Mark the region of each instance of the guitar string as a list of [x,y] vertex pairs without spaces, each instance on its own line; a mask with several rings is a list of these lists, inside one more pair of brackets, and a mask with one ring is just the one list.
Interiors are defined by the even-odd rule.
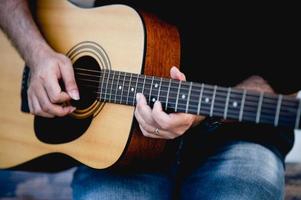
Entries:
[[[81,74],[81,75],[99,78],[104,78],[108,79],[105,84],[106,86],[106,91],[109,85],[109,87],[114,85],[114,78],[112,80],[110,74],[114,76],[116,75],[116,71],[118,74],[119,79],[122,78],[128,77],[128,75],[131,75],[130,80],[125,79],[124,78],[123,86],[128,86],[128,89],[133,86],[131,84],[136,83],[137,87],[135,90],[136,92],[138,87],[137,83],[139,83],[139,78],[144,77],[145,80],[151,80],[155,77],[150,76],[135,74],[131,74],[131,73],[109,70],[106,74],[106,71],[100,72],[101,71],[83,69],[83,68],[80,70],[84,71],[88,71],[96,73],[100,74],[99,75],[99,76],[91,74]],[[277,95],[270,95],[267,93],[265,93],[264,99],[267,100],[267,98],[272,98],[274,101]],[[295,99],[284,98],[283,100],[287,101],[289,103],[297,103]],[[171,81],[164,78],[160,78],[162,79],[156,81],[160,81],[161,85],[163,83],[169,83],[169,81]],[[248,91],[248,97],[252,96],[251,95],[256,95],[253,97],[258,98],[258,94],[254,93],[252,94],[252,91]],[[214,88],[214,86],[206,85],[204,83],[204,88],[207,87],[206,89]],[[242,94],[238,91],[234,91],[238,89],[232,89],[231,94],[235,93],[240,94]],[[134,97],[127,96],[127,102],[129,98],[133,101],[135,105],[135,101]],[[219,86],[218,90],[224,90],[226,93],[226,89],[228,92],[228,88],[224,88]],[[187,105],[186,103],[178,106],[184,106],[183,110],[187,111],[186,107]],[[245,109],[246,107],[244,105],[244,118],[247,118],[246,113],[247,113]],[[104,94],[106,99],[107,93],[103,93],[97,92],[96,93],[100,94],[100,99],[102,94]],[[214,106],[215,107],[214,111],[217,112],[217,104],[215,101]],[[295,115],[285,115],[295,118],[297,113],[292,113]],[[194,88],[198,88],[200,89],[202,88],[194,84]],[[112,96],[116,98],[118,96],[110,94],[109,96],[112,97]],[[262,115],[263,113],[261,110],[261,119],[266,116]],[[231,117],[231,113],[227,113],[228,118]],[[274,121],[274,117],[273,116],[270,121]],[[98,84],[101,82],[97,81],[93,81]],[[257,98],[254,102],[258,103],[258,99]],[[130,83],[127,85],[125,85],[124,82]],[[179,82],[174,82],[174,84],[179,84]],[[254,117],[249,120],[254,121]],[[280,123],[284,123],[282,118]],[[254,109],[253,105],[249,107]],[[191,107],[191,105],[188,106],[188,110],[189,112],[189,107]],[[222,109],[221,114],[223,113],[224,109]],[[98,90],[102,88],[96,87]],[[293,105],[293,109],[295,109],[295,105]],[[110,80],[113,81],[113,83],[109,82]],[[283,116],[283,115],[280,110],[281,116]],[[134,82],[132,78],[136,79]],[[174,88],[172,89],[178,89],[178,87]],[[96,85],[92,85],[93,88]],[[271,103],[275,104],[275,101]],[[282,105],[286,105],[283,103],[282,101]],[[220,104],[223,106],[226,104]],[[103,75],[105,77],[102,77],[102,73]],[[185,81],[182,82],[185,84]],[[254,108],[257,109],[257,106]],[[188,83],[190,82],[186,82],[186,84]],[[234,117],[235,119],[238,117]],[[90,81],[92,80],[87,80]],[[173,81],[175,80],[170,80]],[[116,92],[117,94],[117,89]],[[122,93],[123,95],[123,90]],[[177,108],[180,109],[182,108]]]
[[[116,91],[116,94],[104,93],[100,94],[105,96],[104,98],[101,97],[96,99],[102,100],[113,101],[112,98],[113,96],[115,100],[118,97],[122,97],[118,99],[122,101],[123,101],[124,97],[123,92],[122,90],[120,95],[118,95]],[[258,104],[245,104],[244,107],[244,112],[252,111],[257,110],[258,106]],[[222,109],[224,113],[224,107],[226,102],[222,102],[222,103],[216,101],[214,104],[214,111],[217,111],[218,107],[220,112],[221,108]],[[188,107],[188,110],[192,110],[189,108],[196,109],[194,110],[198,109],[198,105],[199,101],[189,101],[192,102]],[[182,109],[185,110],[187,105],[188,104],[179,102],[178,105],[178,109]],[[135,97],[132,95],[127,96],[129,97],[125,97],[129,102],[133,102],[134,105],[135,103]],[[282,113],[283,111],[281,112],[281,116],[295,117],[295,113],[291,112],[293,114],[286,113]],[[204,108],[204,104],[208,105],[211,102],[201,102],[201,104],[203,107],[201,107],[201,109],[208,108],[207,111],[211,110],[210,109],[209,107],[205,107]],[[265,111],[270,113],[271,110],[267,109],[264,106],[260,114],[264,115]],[[233,112],[237,112],[238,115],[240,106],[238,104],[237,106],[237,111],[229,109],[228,113]],[[276,113],[276,108],[273,108],[271,112]],[[175,98],[167,98],[174,101],[177,99]],[[111,94],[109,95],[108,95],[109,99],[105,99],[107,95],[105,94]],[[175,103],[170,102],[169,105],[175,105]],[[92,85],[84,85],[90,87]],[[96,93],[99,94],[101,93],[93,91]],[[164,104],[164,102],[161,103]],[[93,87],[94,89],[94,86],[91,87]]]
[[[276,103],[278,100],[278,96],[276,95],[271,96],[273,97],[269,97],[268,98],[267,93],[265,93],[264,100],[267,101],[274,103]],[[255,98],[255,101],[258,101],[259,97],[256,93],[256,95],[252,95],[252,93],[248,92],[247,94],[247,98]],[[110,77],[106,77],[111,82],[107,83],[104,84],[108,85],[114,85],[115,79],[111,79]],[[286,103],[299,103],[295,101],[297,100],[295,99],[289,99],[285,98],[283,99],[289,101]],[[242,98],[242,96],[243,94],[234,90],[232,90],[231,93],[232,97],[234,95],[232,94],[241,95]],[[134,81],[126,80],[124,86],[133,86],[131,85],[125,85],[130,82],[136,84],[137,79]],[[81,80],[90,82],[99,83],[99,81],[88,79],[79,79]],[[207,89],[212,89],[207,87],[206,86],[205,84],[204,89],[206,92],[210,92],[212,91],[207,91]],[[194,88],[199,90],[203,88],[199,87],[193,86]],[[178,87],[171,87],[169,88],[174,89],[178,90]],[[150,83],[147,83],[143,85],[150,85]],[[165,87],[167,86],[161,85],[159,86],[161,87]],[[187,88],[182,88],[182,90],[187,90]],[[221,88],[222,87],[218,87],[219,92]],[[223,93],[224,91],[226,96],[226,90],[223,90]],[[184,85],[188,87],[190,86],[188,85]],[[138,83],[140,83],[139,81],[138,79]],[[100,87],[97,89],[101,89]],[[101,78],[102,76],[98,77]],[[177,84],[176,82],[175,84]]]
[[[117,97],[121,97],[122,98],[124,91],[120,91],[122,92],[121,95],[115,95],[118,94],[117,90],[113,90],[113,92],[115,91],[115,94],[97,92],[93,91],[94,92],[101,95],[100,98],[101,99],[105,99],[107,96],[111,98],[111,100],[113,96],[116,100]],[[246,102],[244,106],[245,109],[243,110],[247,111],[248,108],[255,110],[258,108],[258,102],[257,100],[255,104],[251,102]],[[223,98],[216,98],[216,100],[214,104],[215,107],[219,106],[224,107],[226,102],[222,101],[225,99]],[[264,106],[262,108],[262,113],[264,113],[264,111],[271,112],[276,112],[276,107]],[[194,104],[198,104],[200,102],[191,100],[191,104],[196,103]],[[168,98],[171,100],[177,100],[177,97],[173,98]],[[129,95],[130,96],[126,98],[130,98],[130,100],[135,99]],[[294,110],[295,112],[296,108],[295,106],[290,108]],[[90,87],[94,87],[96,86],[91,86],[90,84]],[[174,93],[176,97],[178,95]],[[241,100],[238,100],[238,103],[241,103],[239,101]],[[237,107],[241,106],[238,104]],[[294,112],[289,112],[292,113],[296,113]],[[212,94],[208,95],[211,96]],[[104,98],[101,97],[104,96]],[[283,112],[283,110],[280,111]],[[138,89],[139,91],[139,86]],[[265,103],[264,105],[266,105]]]
[[[127,73],[119,72],[119,75],[118,73],[119,78],[123,76],[124,76],[124,78],[126,77]],[[114,84],[115,83],[110,84],[112,83],[107,83],[106,86],[107,87],[111,85],[111,88]],[[108,75],[109,81],[110,79],[109,73],[114,72],[111,74],[115,75],[113,73],[116,71],[109,71]],[[137,79],[139,83],[138,77],[142,77],[137,74],[136,81]],[[247,107],[245,105],[244,107],[244,111],[246,111]],[[86,74],[84,75],[91,76],[91,74],[90,74]],[[94,77],[101,78],[101,76],[100,76],[96,76]],[[258,99],[255,99],[256,103],[258,102]],[[113,95],[114,98],[115,96],[115,100],[117,96],[115,95]],[[274,111],[277,112],[273,109],[275,108],[272,108],[274,113]],[[135,74],[131,74],[129,75],[134,75],[135,77]],[[218,106],[216,102],[215,105],[216,106]],[[126,80],[126,82],[130,82],[129,83],[131,82]],[[105,77],[105,72],[103,73],[104,75]],[[106,98],[106,93],[104,94],[105,96]],[[112,94],[110,94],[110,95],[112,98]],[[86,70],[86,71],[88,70],[84,69],[82,70]],[[256,105],[255,110],[257,107]],[[281,115],[283,116],[282,112]],[[96,72],[100,73],[97,71],[96,71]],[[133,82],[135,81],[130,81],[132,82]],[[231,92],[234,93],[234,91]],[[250,96],[250,94],[247,95]],[[256,97],[258,97],[257,94]],[[273,102],[274,104],[276,103],[274,102]],[[186,105],[187,107],[186,103],[184,106]],[[225,105],[223,104],[222,104],[223,106]],[[265,110],[267,109],[265,108],[264,108]],[[263,112],[260,113],[263,114]],[[177,84],[179,83],[174,83]],[[90,69],[89,71],[91,71]],[[145,78],[147,78],[146,76]],[[99,83],[98,81],[97,83]],[[283,103],[282,105],[284,105]],[[293,109],[295,109],[294,107]],[[266,97],[265,98],[266,100]],[[254,107],[253,108],[254,110]],[[295,118],[295,115],[294,116]]]
[[[273,105],[277,104],[278,100],[276,97],[271,100],[272,99],[267,99],[265,95],[264,98],[264,104],[267,105]],[[256,106],[260,97],[256,95],[254,100],[254,96],[247,94],[247,98],[248,98],[247,102],[250,103],[255,103]],[[282,105],[286,105],[288,106],[290,105],[294,107],[298,103],[296,100],[294,101],[289,100],[284,98],[283,101]],[[85,81],[86,81],[99,84],[99,81],[96,81],[88,79],[80,79],[80,78],[76,80]],[[171,88],[170,93],[173,94],[177,95],[179,93],[173,91],[173,89],[177,90],[179,88],[177,87],[169,87]],[[114,83],[106,81],[109,83],[106,83],[106,87],[111,86],[111,87],[115,85]],[[211,91],[205,90],[208,88],[204,88],[204,92],[210,95],[207,96],[207,97],[211,95],[212,97],[212,95]],[[131,84],[124,84],[121,86],[126,87],[128,87],[129,90],[132,86]],[[95,85],[90,85],[96,89],[101,90],[101,88]],[[238,103],[241,99],[242,97],[242,95],[240,93],[238,93],[241,97],[237,99]],[[198,96],[195,96],[193,92],[191,95],[191,97],[196,98],[198,98]],[[231,91],[232,97],[230,94],[230,98],[236,98],[238,97],[233,97],[234,92],[232,93]],[[220,97],[216,97],[220,100],[225,100],[225,98],[224,97],[218,98]],[[138,82],[134,81],[131,81],[133,84],[139,83],[139,80]],[[161,87],[160,91],[163,92],[168,92],[163,89],[163,91]],[[139,88],[138,84],[136,90]],[[129,81],[125,81],[129,83],[130,81]],[[146,85],[150,85],[148,84],[143,84]],[[216,96],[220,96],[222,95],[218,95]]]
[[[102,73],[99,71],[93,70],[89,70],[82,68],[74,68],[83,71],[91,71],[100,74],[100,76],[97,76],[89,74],[82,74],[84,75],[91,76],[97,78],[102,78]],[[120,74],[119,75],[127,77],[126,73],[127,74],[131,74],[127,72],[123,72],[111,70],[106,70],[109,72],[104,71],[103,74],[110,74],[111,72],[116,74],[116,72],[120,72]],[[276,97],[277,99],[277,95],[272,94],[268,93],[264,93],[264,98],[267,99],[271,98],[271,99],[275,100]],[[238,88],[234,88],[231,90],[231,94],[235,93],[237,94],[241,94],[243,93],[243,89]],[[146,78],[144,79],[151,80],[152,78],[152,76],[143,75],[137,74],[133,74],[131,75],[138,76],[133,78],[138,78],[143,76]],[[254,91],[248,90],[248,96],[253,96],[258,97],[259,93],[256,91]],[[296,98],[288,96],[284,96],[285,99],[294,103],[296,100]],[[214,86],[209,85],[204,83],[205,89],[214,89]],[[226,92],[228,91],[228,88],[220,86],[218,86],[218,89],[223,91]],[[199,83],[193,83],[195,88],[200,89],[201,89],[201,84]],[[163,78],[162,81],[162,83],[169,83],[169,79]],[[184,85],[187,84],[191,83],[187,81],[182,81]],[[107,77],[105,77],[110,79],[108,80],[114,80],[109,78],[111,78],[112,77]],[[178,81],[173,79],[172,79],[172,81]],[[176,84],[178,84],[178,82],[173,83]],[[129,80],[125,80],[128,81],[129,83]],[[81,73],[76,73],[79,74]],[[188,86],[190,85],[185,85]]]
[[[276,101],[271,103],[275,103],[279,99],[275,99],[279,96],[267,93],[265,93],[264,96],[264,100],[267,101],[271,101],[269,100]],[[295,98],[286,97],[286,95],[283,99],[285,104],[288,103],[298,103]],[[258,94],[255,93],[249,90],[248,91],[247,96],[248,98],[252,97],[259,98]],[[242,95],[242,92],[237,91],[235,91],[239,89],[234,88],[236,89],[232,89],[231,94],[237,94]],[[224,88],[220,86],[218,86],[218,90],[226,93],[228,90],[228,88]],[[205,85],[204,89],[212,89],[215,87],[213,86]],[[139,77],[141,77],[141,75],[139,75],[136,77],[136,81],[130,81],[128,82],[136,83],[137,79],[139,84]],[[190,82],[182,82],[182,85],[185,85],[185,83],[187,87],[189,87],[189,85],[187,85]],[[201,89],[202,88],[196,85],[193,85],[193,87],[197,89]],[[114,82],[114,79],[111,79],[111,77],[105,77],[112,81]],[[95,76],[94,77],[100,78],[103,76]],[[86,74],[81,74],[84,75],[90,76],[92,75]],[[121,75],[121,77],[126,77],[126,75]],[[94,81],[89,79],[88,81],[92,82]],[[177,84],[180,82],[177,82],[173,84]],[[193,84],[197,84],[201,85],[202,84],[196,83]],[[178,89],[178,87],[177,87],[173,89]],[[257,98],[255,101],[258,100]],[[99,83],[98,80],[97,83]],[[163,81],[162,81],[163,83],[165,82]],[[146,83],[145,85],[147,85]],[[120,77],[120,74],[119,75]]]
[[[113,96],[111,95],[118,96],[124,96],[122,95],[116,95],[120,90],[115,87],[111,89],[105,89],[103,90],[107,90],[104,92],[94,91],[95,93],[100,94],[106,96]],[[194,101],[195,99],[199,99],[200,95],[196,95],[190,94],[190,98],[189,102],[193,103],[197,103],[200,101]],[[226,97],[224,97],[220,95],[216,95],[215,99],[215,103],[217,101],[223,102],[221,103],[226,103]],[[209,92],[205,91],[204,90],[202,99],[208,98],[210,100],[213,94]],[[176,92],[170,91],[169,94],[170,98],[167,99],[171,99],[175,100],[180,98],[173,99],[173,96],[178,96],[178,93]],[[249,98],[247,102],[249,106],[250,105],[258,106],[258,99],[255,101],[249,101]],[[276,109],[277,108],[271,105],[276,105],[277,102],[274,103],[276,104],[263,104],[267,107],[266,108]],[[81,86],[90,87],[96,89],[100,89],[100,88],[94,85],[88,85],[80,84]],[[242,99],[236,99],[233,97],[231,98],[232,102],[237,102],[238,105]],[[136,91],[143,88],[143,86],[137,86],[136,89]],[[168,92],[164,91],[160,90],[160,93],[166,93]],[[108,84],[108,87],[113,86],[115,85],[113,84]],[[77,80],[84,81],[88,81],[84,79],[79,79]],[[112,91],[111,93],[107,92],[107,91],[108,90]],[[165,98],[163,94],[161,98]],[[129,86],[127,91],[131,88]],[[124,85],[125,87],[130,85]],[[112,93],[116,93],[115,95]],[[157,95],[152,95],[155,96]]]
[[[282,112],[281,117],[279,120],[279,124],[282,124],[286,123],[291,125],[294,126],[296,116],[294,115],[284,115]],[[243,120],[251,121],[255,122],[256,118],[256,115],[252,114],[251,114],[248,112],[244,112],[243,116]],[[239,110],[237,112],[229,110],[227,114],[226,120],[227,119],[238,119]],[[268,120],[272,125],[274,122],[275,117],[272,115],[267,115],[269,116],[263,115],[261,115],[260,122],[264,121],[262,120]],[[183,111],[181,112],[194,113],[198,113],[193,111],[195,111],[199,108],[198,107],[193,105],[190,105],[188,109],[182,108]],[[215,106],[214,111],[214,113],[220,114],[220,117],[223,117],[224,109],[222,108],[216,108]],[[200,109],[201,112],[208,113],[207,115],[209,115],[209,112],[210,108],[202,106]],[[169,108],[175,108],[176,103],[169,103]],[[120,101],[122,102],[116,102],[114,103],[121,104],[126,101],[124,100]],[[181,109],[181,105],[179,103],[178,106],[178,110]],[[132,99],[128,101],[130,102],[134,99],[132,97]],[[105,102],[110,102],[110,100],[108,101],[105,100]],[[209,109],[204,109],[204,108],[208,108]],[[186,106],[186,103],[185,105],[182,106]],[[246,109],[243,110],[246,111]]]
[[[254,121],[254,115],[251,115],[247,116],[246,112],[244,114],[244,119],[247,118],[249,118],[250,121]],[[233,117],[237,115],[233,115],[229,112],[228,111],[227,117],[228,115],[228,118],[232,116],[235,120],[237,117]],[[217,111],[216,107],[214,110],[215,112],[219,111],[223,111],[221,113],[225,112],[224,111],[224,109],[218,109]],[[130,99],[128,100],[132,101],[135,100],[134,97],[129,96],[127,99],[127,101],[129,97]],[[114,95],[111,94],[107,96],[110,96],[112,99],[112,95],[116,99],[117,96],[122,96],[120,95]],[[275,120],[274,119],[274,117],[272,116],[268,119],[271,121]],[[194,105],[188,107],[188,111],[192,109],[189,109],[195,107]],[[113,84],[107,83],[107,85],[106,87],[115,85]],[[186,109],[186,104],[179,104],[179,106],[184,106]],[[285,115],[287,116],[295,118],[295,115]],[[94,85],[88,85],[91,87],[97,88],[99,88]],[[263,120],[263,118],[268,118],[264,115],[262,115],[261,120]],[[244,110],[244,111],[248,111],[247,110],[247,108],[245,105]],[[282,117],[280,123],[284,123]],[[103,94],[106,98],[106,93],[104,93]],[[290,122],[290,120],[289,119],[285,120]],[[215,104],[215,107],[219,106],[216,104]],[[222,104],[222,108],[224,105],[226,104]],[[122,91],[122,95],[124,92],[125,91]],[[184,110],[186,111],[187,110],[183,108],[183,110]],[[257,109],[257,105],[255,108],[256,109]],[[254,109],[254,107],[250,107]],[[206,110],[207,112],[209,111],[207,110]],[[283,114],[280,115],[283,116]],[[117,89],[116,92],[117,94]],[[98,81],[97,83],[99,83]],[[232,110],[228,110],[230,111]],[[139,86],[138,87],[139,89]],[[204,109],[204,106],[203,107]]]

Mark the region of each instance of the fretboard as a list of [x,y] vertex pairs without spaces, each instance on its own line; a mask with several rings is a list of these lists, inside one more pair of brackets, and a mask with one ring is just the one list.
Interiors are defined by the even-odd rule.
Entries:
[[107,102],[121,104],[132,105],[136,105],[136,93],[143,93],[150,105],[159,100],[165,110],[172,110],[175,112],[180,112],[221,118],[235,120],[242,122],[260,123],[269,124],[275,126],[281,126],[296,129],[300,129],[300,123],[301,101],[293,97],[282,95],[277,95],[229,87],[229,88],[201,83],[182,81],[159,77],[136,74],[118,71],[106,70],[102,70],[100,76],[97,75],[99,100]]

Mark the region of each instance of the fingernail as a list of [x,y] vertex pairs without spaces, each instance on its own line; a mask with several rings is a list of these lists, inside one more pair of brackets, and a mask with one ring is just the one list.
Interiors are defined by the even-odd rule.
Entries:
[[72,99],[77,100],[79,100],[80,99],[78,90],[72,90],[71,92],[70,90],[70,95]]
[[137,103],[138,103],[141,97],[141,94],[139,93],[136,94],[136,99]]
[[70,112],[71,113],[75,111],[77,109],[75,107],[71,107]]

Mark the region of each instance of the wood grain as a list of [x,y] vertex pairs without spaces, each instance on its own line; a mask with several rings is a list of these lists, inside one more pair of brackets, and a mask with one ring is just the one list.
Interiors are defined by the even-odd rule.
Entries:
[[[106,53],[110,61],[110,68],[115,70],[169,77],[169,70],[171,66],[179,66],[179,57],[180,53],[179,36],[175,28],[164,23],[150,14],[140,13],[130,7],[122,5],[111,5],[88,9],[81,9],[66,1],[47,0],[38,2],[37,22],[43,35],[51,46],[57,51],[66,54],[74,46],[84,41],[92,41],[100,45]],[[87,131],[79,138],[70,142],[61,144],[51,144],[42,142],[36,138],[33,128],[33,116],[20,112],[20,91],[22,70],[24,64],[20,58],[6,57],[7,65],[0,70],[4,71],[0,74],[1,88],[1,106],[5,108],[0,115],[1,122],[0,131],[0,168],[13,167],[30,160],[50,153],[57,152],[65,154],[93,168],[102,169],[114,165],[116,161],[121,164],[137,162],[158,158],[165,149],[165,142],[144,137],[134,121],[134,107],[116,104],[106,103],[100,112],[93,120]],[[6,47],[1,50],[5,51]],[[94,56],[88,53],[89,56]]]

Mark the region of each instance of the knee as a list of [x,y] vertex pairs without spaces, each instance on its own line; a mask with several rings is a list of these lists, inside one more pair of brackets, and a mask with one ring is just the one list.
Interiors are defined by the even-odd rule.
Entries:
[[281,160],[270,150],[260,145],[246,142],[240,142],[231,144],[220,151],[215,155],[211,157],[204,163],[198,167],[198,169],[185,179],[182,193],[187,195],[187,193],[194,195],[189,199],[270,199],[283,199],[284,193],[284,169]]

